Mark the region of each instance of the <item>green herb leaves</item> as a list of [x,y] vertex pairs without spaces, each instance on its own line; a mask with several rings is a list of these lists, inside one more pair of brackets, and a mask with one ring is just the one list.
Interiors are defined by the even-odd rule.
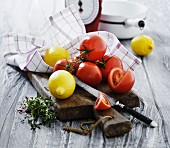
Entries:
[[40,128],[40,125],[44,125],[51,126],[51,125],[56,119],[56,113],[54,111],[54,103],[51,98],[44,98],[40,96],[39,96],[35,98],[29,97],[31,98],[26,97],[26,101],[25,99],[24,102],[20,104],[20,108],[17,110],[21,113],[26,113],[25,115],[25,119],[27,119],[29,124],[30,124],[32,130],[35,130],[36,128]]

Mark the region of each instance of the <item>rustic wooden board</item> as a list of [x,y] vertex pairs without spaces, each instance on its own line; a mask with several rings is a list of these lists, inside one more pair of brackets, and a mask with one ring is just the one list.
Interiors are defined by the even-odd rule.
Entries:
[[122,135],[129,132],[130,131],[132,127],[132,123],[126,118],[116,111],[115,109],[111,108],[105,111],[98,111],[94,110],[94,113],[95,117],[97,120],[107,115],[107,116],[111,116],[114,118],[110,120],[102,120],[101,124],[100,125],[104,133],[107,137],[112,137]]
[[[48,74],[44,74],[34,73],[29,72],[28,75],[32,83],[37,90],[42,96],[49,97],[53,98],[53,100],[55,100],[56,104],[55,102],[56,107],[55,108],[58,114],[58,118],[61,120],[80,119],[85,118],[89,118],[94,117],[93,112],[93,105],[96,98],[89,93],[78,86],[76,84],[76,88],[74,93],[70,98],[63,100],[54,98],[49,91],[48,88],[48,78],[49,78]],[[126,105],[131,107],[135,107],[139,106],[139,99],[137,95],[131,91],[126,95],[117,95],[113,93],[110,89],[107,84],[103,83],[102,85],[98,87],[98,89],[120,101],[122,103],[126,104]]]
[[[48,74],[41,74],[28,72],[28,76],[36,89],[40,94],[41,95],[45,97],[50,97],[56,102],[55,105],[55,109],[57,113],[57,117],[61,120],[79,119],[90,118],[94,118],[98,119],[104,116],[108,116],[109,115],[115,118],[107,122],[102,122],[101,126],[106,136],[110,137],[120,135],[126,133],[130,131],[132,127],[131,122],[120,114],[114,109],[113,108],[109,110],[98,112],[96,110],[94,114],[94,110],[93,105],[94,103],[96,98],[94,97],[89,93],[84,90],[78,86],[77,85],[74,93],[70,98],[63,100],[57,99],[52,96],[48,89],[48,78],[49,78]],[[111,91],[106,83],[102,83],[100,87],[97,88],[119,100],[123,103],[126,103],[126,105],[133,107],[139,106],[139,99],[137,95],[131,91],[126,95],[117,95],[112,93],[114,92]]]

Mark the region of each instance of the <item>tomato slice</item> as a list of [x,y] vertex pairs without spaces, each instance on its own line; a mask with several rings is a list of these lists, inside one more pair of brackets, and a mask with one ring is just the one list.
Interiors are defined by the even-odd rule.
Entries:
[[134,84],[135,80],[135,78],[131,69],[129,69],[125,72],[123,69],[116,67],[118,68],[113,68],[110,72],[108,78],[108,84],[109,86],[114,92],[119,93],[128,93],[126,92],[130,91]]
[[111,106],[110,102],[109,101],[105,95],[101,92],[100,92],[98,97],[95,103],[94,109],[95,108],[97,110],[106,110],[110,108]]

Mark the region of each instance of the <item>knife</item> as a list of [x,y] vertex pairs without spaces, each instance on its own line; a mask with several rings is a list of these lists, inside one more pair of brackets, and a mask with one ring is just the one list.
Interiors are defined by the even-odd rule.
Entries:
[[111,104],[111,106],[115,106],[115,105],[120,107],[121,108],[125,111],[127,112],[136,118],[140,120],[148,125],[150,125],[152,127],[157,127],[157,123],[153,120],[147,117],[136,111],[132,109],[127,106],[126,106],[113,98],[106,94],[86,84],[80,80],[75,76],[74,77],[77,85],[78,85],[85,90],[97,98],[99,95],[99,93],[102,93],[107,97]]

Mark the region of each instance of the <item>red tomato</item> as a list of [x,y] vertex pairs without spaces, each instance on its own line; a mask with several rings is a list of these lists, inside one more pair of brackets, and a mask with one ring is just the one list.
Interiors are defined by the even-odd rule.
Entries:
[[103,79],[106,80],[107,80],[108,75],[112,69],[116,67],[123,68],[121,60],[117,57],[112,55],[107,55],[103,57],[102,60],[101,59],[98,65],[100,68],[102,72]]
[[83,62],[81,61],[80,57],[75,57],[69,60],[72,64],[72,65],[74,68],[76,72],[80,64],[81,63]]
[[101,83],[102,78],[102,74],[100,69],[99,69],[97,65],[90,62],[84,62],[80,64],[78,69],[76,73],[76,75],[80,80],[89,85],[92,86],[96,87],[97,86]]
[[133,73],[131,69],[129,69],[125,72],[123,69],[119,68],[113,68],[110,72],[108,76],[108,82],[109,86],[114,92],[119,93],[128,93],[126,92],[130,91],[134,84],[135,80],[134,74]]
[[72,75],[75,71],[75,70],[72,64],[66,59],[62,59],[62,60],[57,61],[53,68],[53,72],[54,72],[58,70],[65,70],[71,73]]
[[110,108],[111,106],[110,102],[109,101],[106,96],[102,93],[100,91],[100,93],[95,103],[94,109],[95,108],[97,110],[106,110]]
[[103,39],[98,35],[93,35],[85,37],[83,41],[81,42],[80,47],[80,53],[85,60],[91,61],[95,61],[101,59],[104,55],[106,51],[107,45]]

